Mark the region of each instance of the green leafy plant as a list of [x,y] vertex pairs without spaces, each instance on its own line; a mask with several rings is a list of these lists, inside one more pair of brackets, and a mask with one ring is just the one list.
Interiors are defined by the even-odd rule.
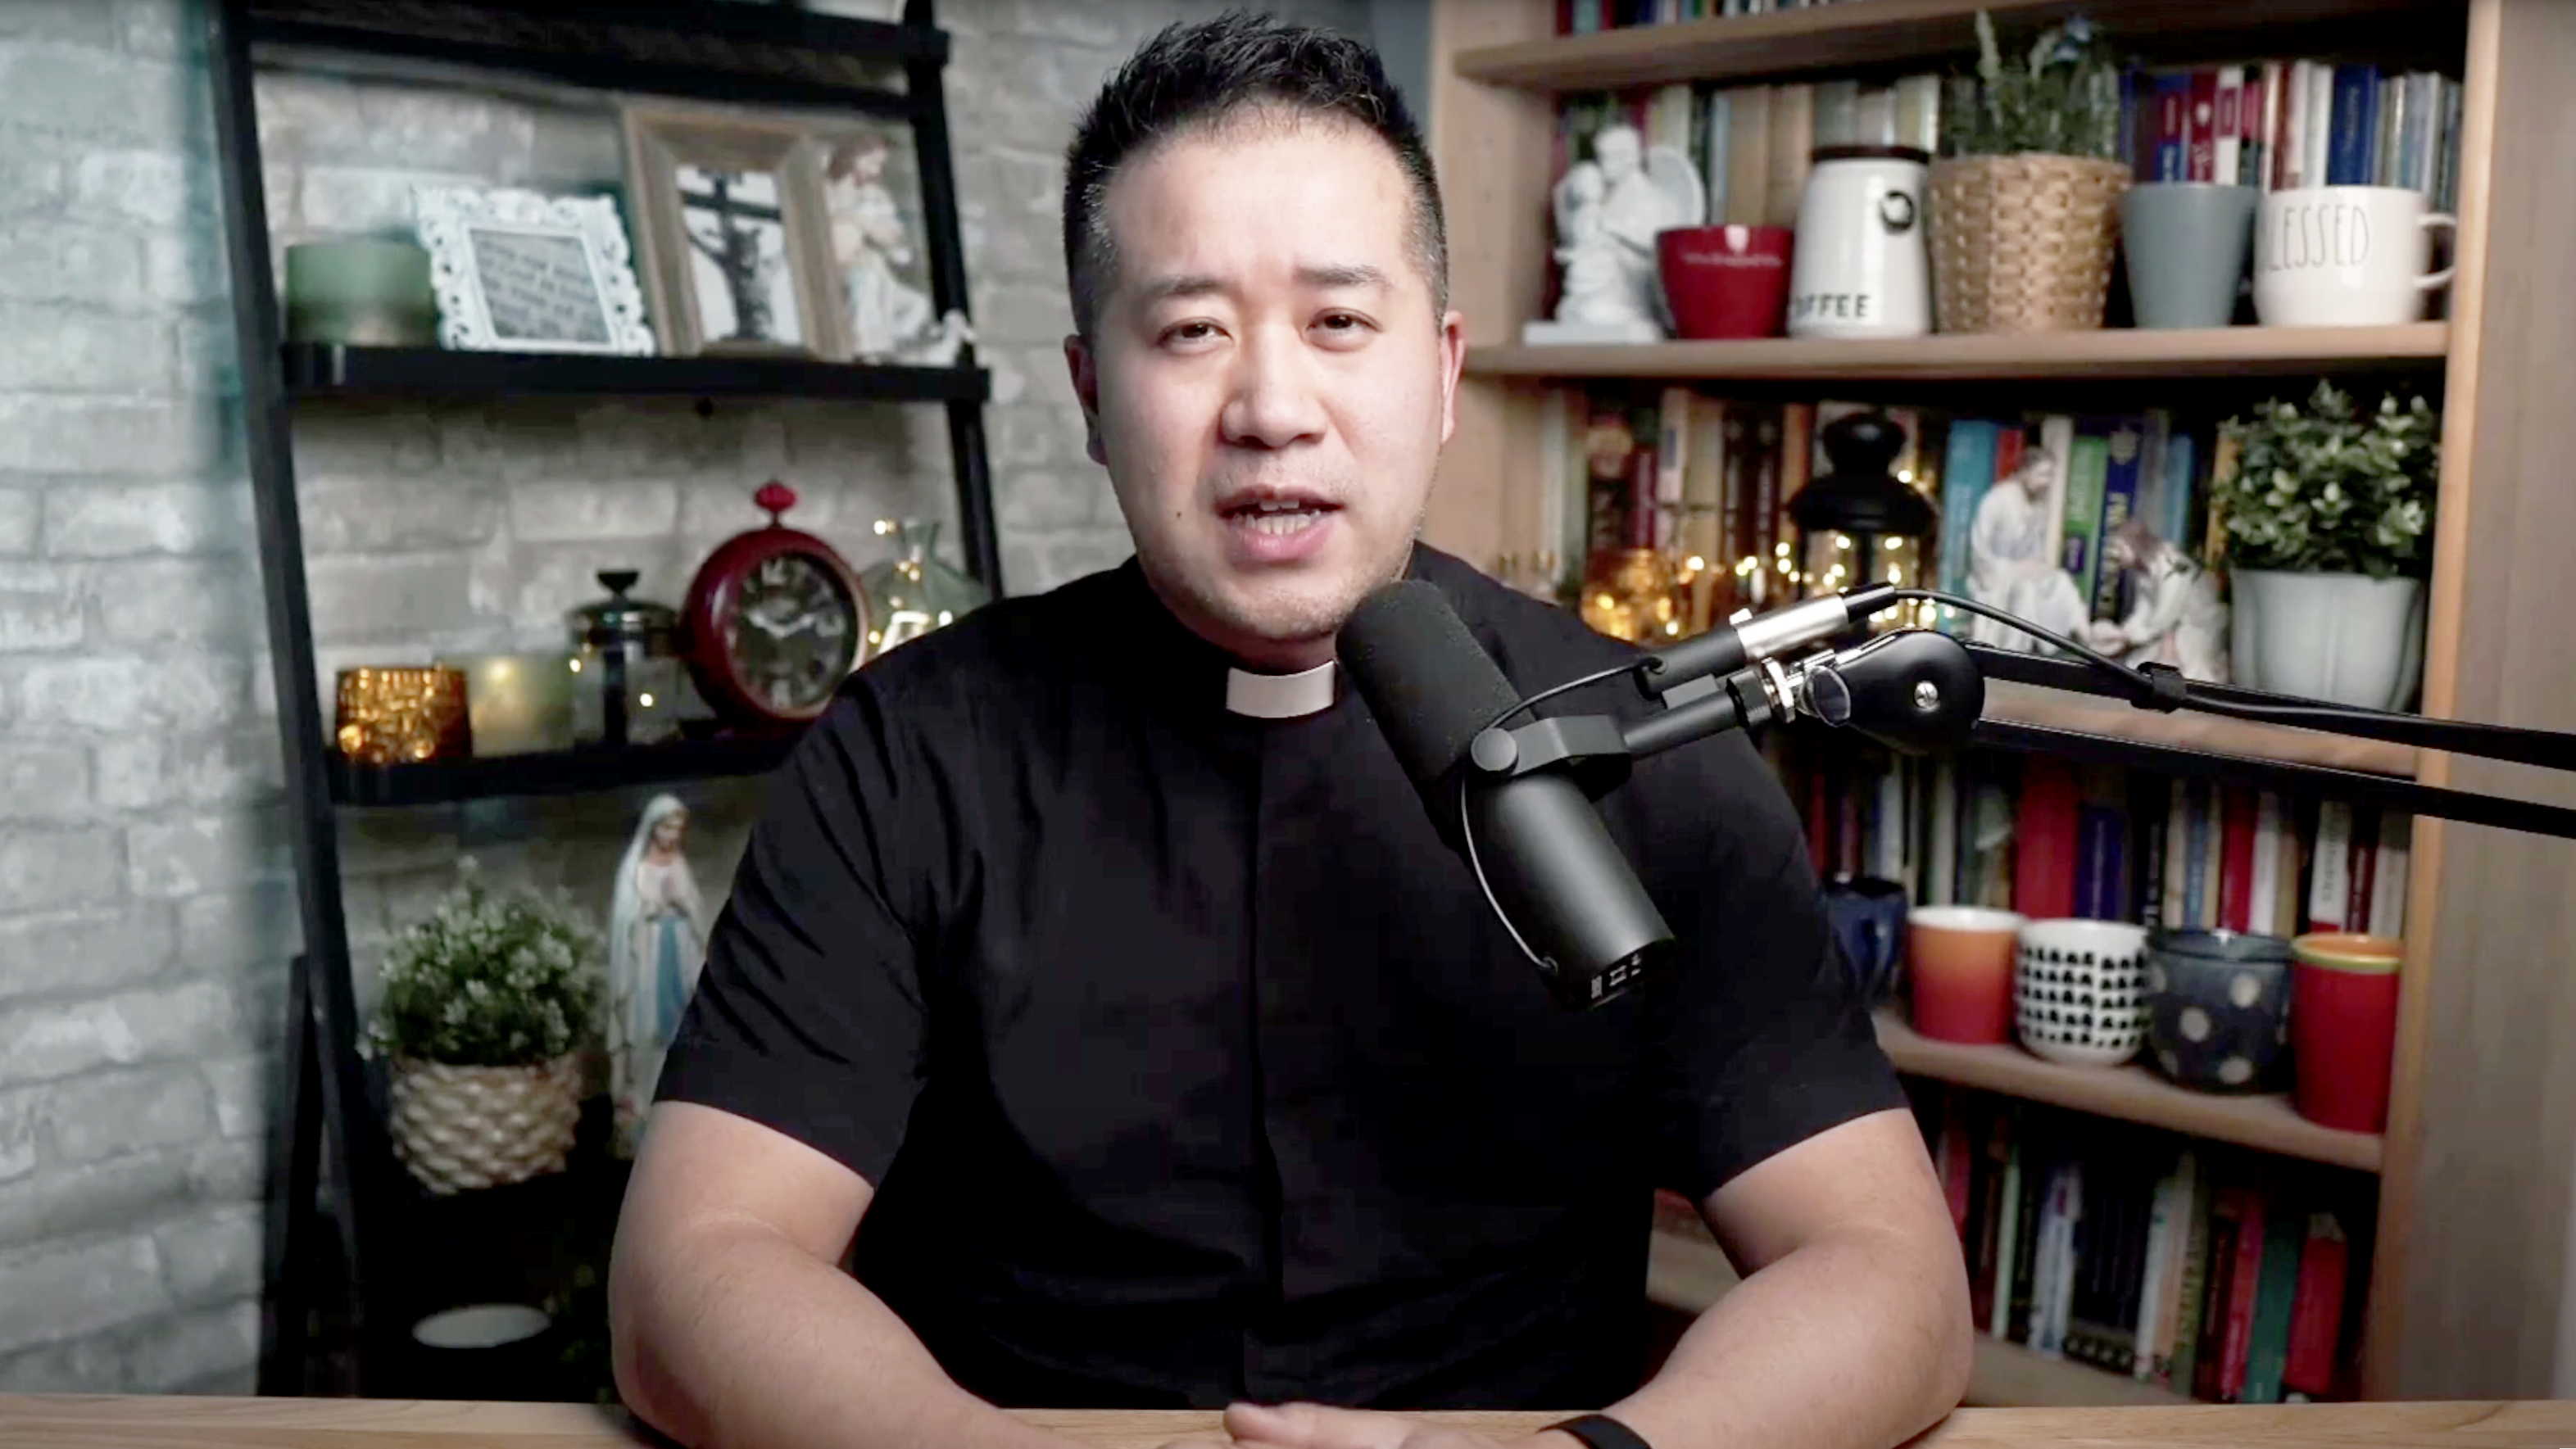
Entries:
[[1979,156],[2037,153],[2116,160],[2121,108],[2120,63],[2105,40],[2081,14],[2039,36],[2017,66],[2006,66],[1990,17],[1981,10],[1976,17],[1980,54],[1974,80],[1958,79],[1945,89],[1949,101],[1943,127],[1950,155]]
[[2223,520],[2228,560],[2234,567],[2297,572],[2350,572],[2383,578],[2427,573],[2438,460],[2439,415],[2423,397],[2388,394],[2365,416],[2352,396],[2321,379],[2304,407],[2268,400],[2249,418],[2229,418],[2220,430],[2237,448],[2237,466],[2212,482],[2212,502]]
[[380,1007],[367,1032],[371,1050],[454,1065],[519,1066],[546,1063],[591,1042],[600,987],[599,940],[566,902],[546,902],[528,893],[495,891],[483,883],[468,861],[458,885],[441,899],[429,916],[404,929],[386,953]]

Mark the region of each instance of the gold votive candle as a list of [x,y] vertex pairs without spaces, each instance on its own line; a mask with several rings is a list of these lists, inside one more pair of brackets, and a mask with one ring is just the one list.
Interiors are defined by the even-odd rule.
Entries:
[[434,666],[363,666],[340,670],[337,676],[336,744],[342,754],[353,761],[382,765],[464,758],[473,754],[465,672],[458,669]]

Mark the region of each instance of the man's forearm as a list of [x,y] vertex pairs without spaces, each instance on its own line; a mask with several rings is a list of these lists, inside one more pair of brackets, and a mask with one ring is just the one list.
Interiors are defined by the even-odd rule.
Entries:
[[1720,1449],[1757,1445],[1770,1449],[1886,1449],[1919,1433],[1959,1403],[1973,1358],[1973,1338],[1955,1243],[1926,1248],[1896,1234],[1854,1233],[1805,1246],[1749,1277],[1700,1315],[1651,1382],[1608,1410],[1659,1449]]
[[1063,1449],[1062,1441],[972,1397],[946,1376],[909,1328],[868,1289],[765,1227],[747,1224],[699,1230],[643,1260],[618,1265],[612,1306],[619,1392],[639,1415],[686,1445],[763,1449],[829,1445],[836,1449],[912,1446],[940,1449]]

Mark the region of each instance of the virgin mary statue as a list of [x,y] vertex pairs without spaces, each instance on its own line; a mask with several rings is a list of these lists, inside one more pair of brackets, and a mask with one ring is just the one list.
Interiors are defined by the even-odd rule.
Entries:
[[683,851],[688,823],[686,806],[668,794],[654,797],[645,809],[619,867],[613,890],[609,940],[608,1049],[618,1151],[629,1156],[635,1149],[669,1044],[704,963],[708,916]]

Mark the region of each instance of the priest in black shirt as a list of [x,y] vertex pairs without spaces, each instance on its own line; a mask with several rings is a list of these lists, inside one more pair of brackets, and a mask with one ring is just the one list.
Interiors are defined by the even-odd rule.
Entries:
[[[1236,1441],[1321,1448],[1488,1443],[1371,1411],[1464,1406],[1606,1413],[1531,1445],[1888,1446],[1932,1423],[1962,1394],[1971,1347],[1960,1249],[1913,1120],[1835,961],[1794,812],[1752,748],[1730,735],[1647,760],[1602,809],[1681,943],[1668,975],[1597,1011],[1561,1012],[1435,831],[1332,654],[1337,628],[1369,590],[1407,573],[1438,584],[1514,683],[1530,689],[1617,662],[1628,648],[1416,541],[1464,358],[1435,183],[1416,128],[1366,48],[1325,33],[1233,17],[1163,32],[1114,75],[1078,128],[1064,188],[1072,382],[1138,548],[1126,566],[987,608],[870,663],[798,746],[753,834],[668,1065],[620,1224],[611,1288],[618,1382],[633,1409],[684,1441],[757,1445],[1013,1446],[1060,1442],[994,1406],[1223,1407]],[[1659,1185],[1688,1194],[1746,1276],[1640,1385],[1649,1200]],[[1563,709],[1627,709],[1635,692],[1601,688]]]

